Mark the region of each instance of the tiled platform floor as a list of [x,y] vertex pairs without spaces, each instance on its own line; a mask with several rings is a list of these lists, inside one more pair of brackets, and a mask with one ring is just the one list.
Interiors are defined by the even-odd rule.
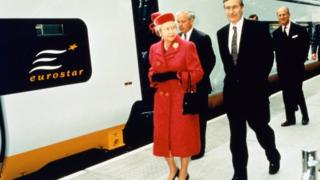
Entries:
[[[252,130],[248,127],[248,135],[247,139],[248,143],[249,153],[248,174],[249,180],[300,180],[302,176],[302,149],[313,149],[318,150],[320,155],[320,76],[304,82],[304,91],[310,118],[310,123],[306,126],[301,125],[301,118],[300,111],[296,112],[297,122],[296,126],[284,127],[279,126],[285,119],[284,107],[282,99],[282,94],[278,93],[270,97],[271,105],[271,120],[270,124],[273,128],[276,134],[276,144],[282,156],[281,163],[281,169],[277,175],[268,175],[268,163],[263,150],[259,145],[255,136]],[[165,161],[161,158],[154,157],[152,154],[152,145],[148,145],[139,149],[107,161],[71,175],[62,179],[89,180],[165,180],[167,176],[167,167]],[[227,116],[223,115],[208,122],[207,134],[207,144],[205,157],[199,160],[191,161],[189,168],[190,180],[230,180],[233,174],[231,159],[231,155],[229,149],[229,130]]]

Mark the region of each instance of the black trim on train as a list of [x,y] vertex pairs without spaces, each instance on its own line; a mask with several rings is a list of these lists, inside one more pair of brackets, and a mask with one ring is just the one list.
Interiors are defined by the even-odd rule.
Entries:
[[150,46],[155,42],[160,41],[158,37],[150,31],[149,26],[151,22],[150,15],[154,12],[158,12],[158,0],[132,0],[132,8],[134,24],[137,52],[139,70],[140,78],[140,82],[142,97],[143,101],[153,107],[153,101],[154,89],[149,87],[148,75],[147,77],[149,66],[150,68],[148,54]]
[[320,6],[320,1],[317,3],[316,4],[314,0],[313,1],[307,0],[276,0],[278,1],[282,1],[291,3],[295,3],[308,5],[315,6]]
[[87,27],[83,21],[79,19],[0,19],[0,34],[1,38],[0,45],[0,67],[2,67],[0,73],[0,95],[15,93],[34,90],[83,82],[88,81],[92,73],[89,46]]

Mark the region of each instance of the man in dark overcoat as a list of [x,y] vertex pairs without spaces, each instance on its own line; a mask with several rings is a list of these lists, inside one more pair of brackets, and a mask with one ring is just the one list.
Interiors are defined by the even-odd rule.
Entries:
[[280,167],[280,154],[276,148],[274,131],[268,124],[270,120],[270,115],[268,87],[268,77],[272,67],[274,58],[273,52],[272,41],[268,27],[261,22],[244,19],[243,14],[244,5],[242,0],[223,0],[223,6],[228,19],[230,23],[220,29],[217,33],[219,48],[221,57],[226,75],[224,81],[224,90],[223,88],[224,103],[229,122],[230,132],[230,146],[234,171],[234,175],[232,180],[247,180],[248,149],[246,139],[246,133],[247,123],[255,133],[259,143],[265,151],[269,164],[269,174],[273,174],[277,173]]
[[307,32],[305,28],[301,26],[290,21],[290,13],[288,7],[280,7],[277,11],[277,15],[280,26],[273,32],[274,48],[275,46],[276,58],[278,75],[280,83],[282,89],[283,99],[285,107],[286,117],[286,121],[280,125],[284,126],[282,127],[293,125],[296,123],[295,113],[299,105],[302,115],[302,124],[304,125],[308,124],[309,120],[307,109],[302,87],[303,83],[305,69],[304,68],[304,62],[308,59],[309,45],[309,37]]
[[202,110],[199,114],[200,120],[200,128],[201,148],[200,153],[191,157],[192,160],[198,159],[204,156],[206,143],[206,131],[208,115],[208,95],[212,92],[212,88],[211,83],[209,77],[214,67],[216,61],[214,52],[212,46],[211,39],[209,35],[204,33],[197,29],[193,26],[195,18],[195,14],[191,11],[187,10],[184,10],[177,13],[177,20],[179,27],[180,32],[180,36],[185,40],[190,41],[195,43],[196,47],[204,74],[202,79],[197,85],[197,91],[200,95],[201,101],[203,105]]

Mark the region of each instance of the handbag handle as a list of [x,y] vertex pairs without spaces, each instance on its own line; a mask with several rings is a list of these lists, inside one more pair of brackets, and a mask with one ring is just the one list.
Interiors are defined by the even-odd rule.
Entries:
[[187,93],[194,93],[194,91],[192,89],[191,80],[191,76],[189,71],[188,70],[187,66],[187,62],[185,62],[184,66],[186,71],[188,72],[188,77],[187,86]]
[[187,88],[187,92],[190,93],[194,93],[193,89],[192,91],[191,77],[190,72],[188,72],[188,79],[187,84],[188,82],[187,86],[188,84]]

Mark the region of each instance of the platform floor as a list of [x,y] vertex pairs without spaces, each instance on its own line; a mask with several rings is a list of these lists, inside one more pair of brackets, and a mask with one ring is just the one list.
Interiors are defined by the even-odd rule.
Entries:
[[[304,82],[304,91],[309,113],[310,123],[306,126],[301,126],[301,116],[300,111],[296,112],[297,125],[282,128],[280,124],[285,120],[284,106],[281,92],[270,96],[271,120],[270,124],[273,128],[276,135],[276,143],[282,157],[280,171],[275,175],[268,175],[268,163],[263,150],[258,143],[254,133],[249,127],[247,139],[249,152],[248,175],[248,180],[300,180],[302,176],[302,149],[308,149],[317,150],[320,154],[320,75]],[[63,178],[65,180],[73,179],[78,180],[165,180],[167,176],[168,170],[165,161],[161,158],[152,155],[152,144],[96,165]],[[229,149],[229,132],[228,121],[226,115],[222,115],[209,121],[208,123],[206,136],[207,140],[206,152],[205,157],[199,160],[191,161],[189,168],[190,180],[231,180],[233,173],[231,159],[231,155]]]

